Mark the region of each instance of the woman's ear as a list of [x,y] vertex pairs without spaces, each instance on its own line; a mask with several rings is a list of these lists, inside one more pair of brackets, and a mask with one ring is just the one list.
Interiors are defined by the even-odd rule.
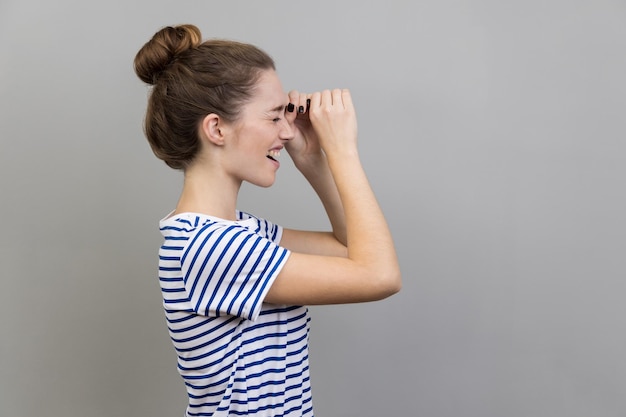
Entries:
[[224,122],[217,114],[211,113],[204,117],[201,124],[200,128],[202,137],[215,145],[220,146],[224,145]]

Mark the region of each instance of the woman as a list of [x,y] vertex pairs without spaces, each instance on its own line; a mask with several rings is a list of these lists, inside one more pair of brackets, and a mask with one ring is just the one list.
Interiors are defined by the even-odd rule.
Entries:
[[[165,241],[159,251],[159,274],[169,331],[178,356],[178,369],[186,384],[189,398],[187,416],[221,416],[232,415],[313,416],[308,363],[308,305],[373,301],[387,297],[400,290],[401,280],[392,237],[364,173],[357,151],[357,125],[355,111],[348,90],[334,90],[305,94],[294,91],[285,94],[270,56],[252,45],[223,40],[202,41],[200,32],[193,24],[162,28],[141,48],[135,59],[135,73],[152,87],[145,120],[145,133],[155,154],[172,168],[184,170],[184,186],[175,210],[159,223]],[[288,152],[298,170],[305,176],[323,203],[332,227],[332,232],[309,232],[284,229],[268,221],[237,210],[237,196],[243,180],[266,188],[274,183],[282,149]]]

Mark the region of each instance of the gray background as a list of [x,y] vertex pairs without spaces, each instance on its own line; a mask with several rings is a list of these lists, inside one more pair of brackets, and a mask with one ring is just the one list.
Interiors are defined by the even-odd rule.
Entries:
[[[159,219],[175,206],[182,176],[154,158],[141,131],[147,90],[131,71],[134,54],[162,25],[196,23],[207,37],[224,37],[256,43],[275,57],[285,89],[351,88],[358,109],[362,159],[396,239],[404,280],[403,292],[378,304],[314,307],[311,355],[315,405],[319,416],[605,417],[626,415],[625,246],[626,3],[611,0],[352,2],[345,1],[171,2],[148,0],[93,2],[64,0],[0,1],[0,213],[2,220],[0,243],[0,417],[181,416],[187,401],[163,319],[156,270]],[[288,159],[284,158],[278,181],[272,189],[243,188],[239,206],[290,227],[327,228],[322,208]]]

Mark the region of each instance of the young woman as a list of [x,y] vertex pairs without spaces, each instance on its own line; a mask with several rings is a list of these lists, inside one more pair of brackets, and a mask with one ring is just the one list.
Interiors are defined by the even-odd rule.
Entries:
[[[178,368],[188,390],[187,416],[257,415],[262,416],[313,416],[308,363],[309,315],[306,305],[362,302],[382,299],[398,292],[402,284],[392,237],[363,170],[357,150],[357,120],[349,90],[336,90],[311,93],[284,92],[271,57],[254,46],[227,40],[202,41],[200,32],[193,24],[162,28],[137,53],[134,64],[137,76],[152,87],[145,120],[145,133],[156,156],[172,168],[184,170],[184,186],[175,210],[159,222],[164,241],[159,253],[159,275],[169,331],[178,356]],[[332,232],[292,231],[237,209],[237,196],[243,180],[262,187],[273,185],[283,149],[288,152],[298,170],[305,176],[323,203],[332,227]]]

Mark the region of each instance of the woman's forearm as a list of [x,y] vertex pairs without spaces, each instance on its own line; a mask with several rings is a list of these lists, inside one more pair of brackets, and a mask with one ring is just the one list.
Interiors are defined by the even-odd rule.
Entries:
[[332,228],[332,231],[336,239],[344,245],[347,245],[346,221],[342,203],[325,155],[321,152],[318,157],[310,158],[306,161],[296,162],[296,166],[305,177],[312,187],[320,199],[326,212]]
[[362,265],[366,265],[368,270],[389,278],[399,286],[401,281],[398,263],[392,237],[382,211],[372,190],[357,154],[353,153],[340,156],[336,154],[329,158],[329,163],[336,182],[336,187],[341,198],[346,218],[348,257]]

